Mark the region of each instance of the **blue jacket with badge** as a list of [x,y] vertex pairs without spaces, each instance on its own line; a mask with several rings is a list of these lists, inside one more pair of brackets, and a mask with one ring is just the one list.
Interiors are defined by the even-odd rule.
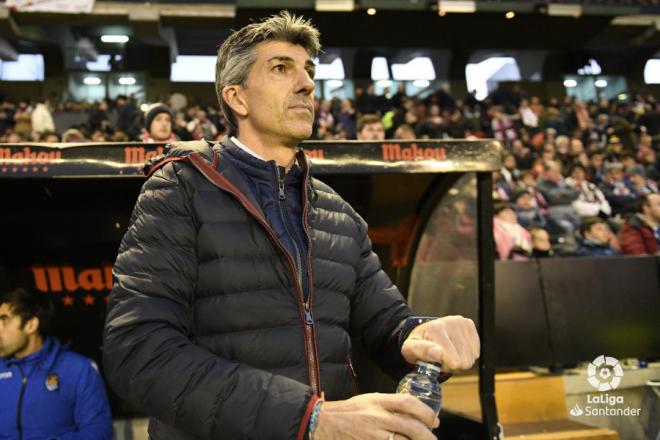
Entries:
[[71,351],[57,340],[47,337],[42,348],[37,352],[20,359],[12,358],[0,358],[0,440],[108,440],[112,438],[112,418],[103,382],[95,364],[89,359]]

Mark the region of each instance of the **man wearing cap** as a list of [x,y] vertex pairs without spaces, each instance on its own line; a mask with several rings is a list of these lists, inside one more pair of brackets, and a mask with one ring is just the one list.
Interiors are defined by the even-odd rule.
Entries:
[[177,139],[172,130],[172,116],[170,110],[166,105],[159,103],[155,103],[150,106],[145,115],[144,127],[146,131],[143,135],[142,140],[149,143],[162,142],[168,143],[176,141]]

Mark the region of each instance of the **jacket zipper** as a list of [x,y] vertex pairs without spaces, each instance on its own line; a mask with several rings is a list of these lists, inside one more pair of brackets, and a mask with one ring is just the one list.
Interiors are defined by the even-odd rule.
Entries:
[[22,406],[24,394],[27,382],[27,378],[24,374],[22,369],[18,364],[17,366],[21,375],[21,388],[19,396],[17,412],[17,417],[16,422],[19,435],[19,440],[23,440],[22,417]]
[[[315,344],[313,340],[313,320],[308,304],[304,303],[301,284],[297,276],[294,261],[288,252],[279,240],[271,227],[244,195],[229,181],[220,173],[209,165],[198,153],[192,153],[189,157],[194,166],[212,183],[235,197],[239,202],[264,228],[280,251],[286,259],[294,279],[301,319],[305,326],[304,338],[308,364],[308,373],[310,384],[314,393],[320,396],[320,386],[319,371]],[[303,181],[306,181],[307,170],[305,167],[305,175]],[[218,153],[214,151],[214,162]],[[308,301],[312,298],[310,289]],[[302,211],[306,213],[306,205]]]
[[351,356],[350,353],[347,357],[347,361],[352,377],[352,387],[354,395],[357,395],[358,393],[357,375],[353,365]]
[[[318,382],[318,373],[315,360],[316,356],[316,351],[314,345],[315,338],[314,323],[310,308],[311,286],[308,282],[308,292],[306,300],[302,295],[305,315],[305,331],[306,341],[312,341],[312,346],[307,348],[308,364],[312,366],[309,370],[311,383],[316,384],[318,389],[320,389]],[[286,199],[284,187],[284,179],[283,170],[275,164],[278,178],[278,197],[279,201],[278,205],[284,226],[287,233],[291,239],[296,256],[296,271],[297,279],[302,291],[302,271],[301,253],[297,245],[294,237],[287,225],[287,222],[282,204]],[[305,226],[305,222],[303,222],[303,229],[307,238],[308,246],[308,250],[311,245]],[[308,263],[308,278],[311,273]],[[306,209],[303,209],[303,217],[305,214]],[[303,192],[306,190],[303,185]],[[305,177],[302,182],[306,182]],[[309,250],[308,252],[308,261],[309,259]]]

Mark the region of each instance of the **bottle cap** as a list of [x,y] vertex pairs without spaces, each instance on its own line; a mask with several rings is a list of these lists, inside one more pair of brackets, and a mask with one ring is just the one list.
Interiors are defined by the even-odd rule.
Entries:
[[441,373],[441,364],[439,363],[432,363],[420,361],[417,361],[416,364],[417,366],[421,366],[436,372]]

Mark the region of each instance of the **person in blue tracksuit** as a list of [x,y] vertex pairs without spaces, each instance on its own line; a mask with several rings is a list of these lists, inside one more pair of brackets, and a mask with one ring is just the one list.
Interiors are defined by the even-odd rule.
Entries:
[[47,335],[48,324],[53,314],[53,308],[46,295],[27,292],[21,289],[0,294],[0,440],[110,440],[112,436],[112,418],[103,382],[96,366],[92,360],[71,351],[58,340]]

